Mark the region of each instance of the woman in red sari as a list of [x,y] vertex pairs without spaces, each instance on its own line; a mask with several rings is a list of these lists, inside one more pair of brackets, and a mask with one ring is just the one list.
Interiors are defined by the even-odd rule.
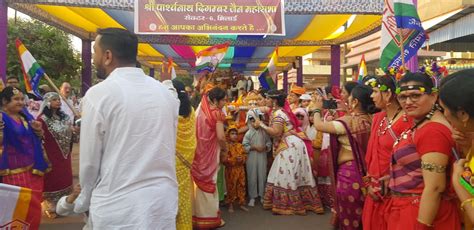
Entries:
[[384,203],[387,199],[387,194],[391,151],[394,143],[401,133],[409,128],[410,124],[406,116],[405,117],[395,95],[396,87],[394,79],[389,76],[385,76],[369,80],[368,85],[372,87],[373,91],[371,96],[376,107],[382,110],[382,111],[374,115],[371,132],[365,159],[367,167],[367,174],[364,178],[364,184],[367,190],[368,194],[365,200],[362,217],[363,227],[364,230],[385,230],[387,226],[383,218],[384,210]]
[[44,147],[51,163],[52,169],[49,173],[46,174],[44,179],[43,210],[49,218],[56,218],[56,204],[62,196],[65,196],[72,192],[72,176],[71,155],[73,136],[75,130],[70,122],[69,116],[60,110],[61,106],[61,100],[59,95],[55,92],[51,92],[44,95],[43,99],[43,103],[40,110],[40,115],[37,120],[40,121],[45,132]]
[[25,108],[24,98],[23,94],[17,88],[11,87],[6,87],[1,94],[1,103],[3,111],[1,114],[1,122],[0,126],[3,130],[1,139],[3,150],[0,154],[0,176],[2,176],[2,183],[27,188],[33,190],[27,219],[31,220],[29,224],[30,229],[38,229],[41,219],[41,203],[43,187],[43,175],[50,170],[48,160],[41,147],[41,139],[43,135],[40,122],[34,121],[33,116],[29,114]]
[[439,110],[436,104],[438,94],[429,75],[422,73],[408,73],[399,81],[398,100],[406,114],[414,119],[411,128],[401,134],[394,144],[391,160],[389,185],[391,199],[387,202],[385,211],[388,230],[416,230],[420,229],[453,230],[460,230],[459,208],[456,197],[450,185],[451,166],[454,161],[453,150],[455,146],[450,124]]
[[193,162],[191,172],[195,187],[193,210],[193,226],[197,229],[211,229],[223,226],[225,223],[220,217],[218,193],[216,183],[220,159],[220,155],[227,153],[226,139],[224,129],[225,116],[222,110],[226,103],[226,92],[220,88],[216,87],[203,95],[197,117],[196,122],[196,133],[197,143],[194,161]]

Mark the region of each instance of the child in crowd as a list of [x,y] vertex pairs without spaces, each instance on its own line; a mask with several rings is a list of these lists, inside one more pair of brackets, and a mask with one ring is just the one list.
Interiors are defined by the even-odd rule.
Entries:
[[229,207],[229,211],[230,213],[234,212],[233,205],[236,200],[244,212],[249,210],[245,207],[246,181],[245,170],[244,166],[247,158],[243,145],[238,141],[238,131],[236,126],[229,126],[228,131],[229,138],[228,149],[228,153],[222,163],[226,166],[225,173],[225,178],[227,191],[227,195],[225,200]]
[[259,109],[255,108],[248,111],[247,116],[247,124],[249,129],[245,135],[242,143],[245,149],[248,154],[248,158],[246,163],[247,175],[249,201],[248,206],[253,207],[255,204],[255,199],[259,196],[263,204],[263,199],[265,187],[267,171],[267,153],[271,150],[272,144],[270,137],[264,130],[259,127],[254,127],[253,124],[257,117],[262,121],[264,114]]

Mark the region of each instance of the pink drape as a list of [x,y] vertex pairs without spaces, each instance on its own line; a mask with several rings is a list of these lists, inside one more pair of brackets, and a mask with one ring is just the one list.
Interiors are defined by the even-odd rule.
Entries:
[[213,178],[217,171],[218,165],[217,157],[219,157],[219,151],[216,127],[217,119],[215,115],[216,111],[213,111],[210,107],[207,94],[202,96],[201,105],[201,109],[198,114],[196,121],[196,131],[197,143],[194,160],[192,166],[191,173],[194,181],[201,190],[208,193],[214,193],[216,189],[216,185]]
[[[195,54],[193,50],[190,46],[178,45],[170,45],[171,48],[179,55],[183,58],[186,59],[191,59],[195,60]],[[192,62],[187,62],[192,66],[190,67],[195,67],[195,61],[190,61]]]

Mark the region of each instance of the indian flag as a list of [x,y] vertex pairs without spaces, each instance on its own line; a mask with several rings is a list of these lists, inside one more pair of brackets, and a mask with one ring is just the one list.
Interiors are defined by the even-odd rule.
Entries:
[[[41,208],[40,201],[35,199],[41,198],[41,194],[33,194],[36,193],[40,193],[37,191],[33,191],[30,189],[6,184],[0,183],[0,229],[38,229],[41,217]],[[39,210],[39,212],[32,212],[32,210]]]
[[401,47],[403,47],[405,61],[407,61],[416,54],[426,40],[426,36],[420,20],[415,6],[411,0],[386,0],[385,3],[382,25],[382,31],[380,67],[385,70],[392,68],[396,68],[402,66]]
[[224,44],[220,44],[206,48],[206,49],[202,50],[196,54],[196,61],[195,63],[197,72],[200,73],[204,71],[214,72],[217,67],[218,63],[222,61],[225,55],[230,44],[228,43],[222,43]]
[[363,56],[362,54],[361,60],[359,65],[359,69],[358,80],[356,80],[360,83],[362,82],[364,77],[368,75],[366,63],[364,54]]
[[265,89],[276,89],[275,81],[276,73],[276,67],[278,63],[278,46],[273,53],[271,58],[269,62],[264,70],[259,76],[258,78],[261,86]]
[[27,92],[35,95],[41,98],[41,96],[38,90],[39,83],[41,78],[45,73],[41,66],[40,66],[36,60],[19,39],[16,39],[16,45],[20,59],[21,64],[24,77],[25,87]]

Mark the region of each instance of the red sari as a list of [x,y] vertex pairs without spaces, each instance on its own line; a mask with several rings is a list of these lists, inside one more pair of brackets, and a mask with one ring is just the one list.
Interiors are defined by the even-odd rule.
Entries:
[[363,228],[365,230],[385,230],[387,227],[383,217],[384,208],[384,203],[386,200],[382,191],[382,185],[380,179],[387,178],[389,177],[389,171],[391,151],[395,141],[402,132],[410,128],[411,122],[405,121],[401,118],[389,127],[386,115],[386,112],[381,112],[374,115],[371,131],[371,135],[369,141],[365,159],[367,168],[366,184],[370,185],[374,190],[379,199],[377,202],[370,196],[366,197],[362,216]]
[[[424,189],[424,182],[421,167],[421,158],[425,153],[436,152],[444,154],[449,157],[448,169],[454,161],[451,151],[455,145],[450,129],[441,123],[431,122],[412,132],[408,132],[394,147],[391,158],[390,175],[391,176],[389,186],[392,192],[391,198],[387,203],[384,211],[388,230],[416,230],[417,218],[419,210],[422,193]],[[451,170],[447,170],[446,173],[446,189],[442,194],[438,210],[429,210],[437,213],[433,222],[434,230],[461,230],[459,210],[456,197],[450,185],[450,181]]]

